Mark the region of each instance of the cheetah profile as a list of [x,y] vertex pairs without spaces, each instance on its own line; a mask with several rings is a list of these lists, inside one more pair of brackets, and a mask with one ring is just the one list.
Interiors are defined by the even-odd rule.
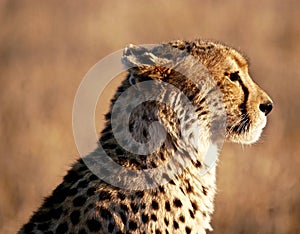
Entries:
[[[116,233],[167,233],[204,233],[211,229],[210,222],[214,207],[213,202],[216,189],[215,182],[215,164],[201,176],[198,171],[206,167],[203,154],[207,151],[206,143],[219,127],[224,127],[224,137],[229,141],[245,144],[250,144],[258,140],[262,131],[266,124],[266,117],[272,109],[273,104],[268,95],[251,80],[248,71],[248,64],[245,58],[234,49],[220,43],[201,40],[193,41],[174,41],[149,49],[132,45],[125,48],[122,60],[128,67],[128,74],[112,99],[110,112],[106,116],[106,126],[102,132],[99,142],[109,157],[120,166],[135,171],[158,168],[170,160],[177,151],[181,161],[191,162],[172,177],[167,173],[162,173],[161,177],[167,178],[165,183],[146,189],[121,188],[113,185],[95,175],[85,163],[84,159],[79,159],[68,172],[63,181],[44,202],[27,223],[18,233]],[[150,130],[149,126],[155,121],[164,127],[165,137],[158,148],[145,155],[128,151],[120,146],[112,132],[125,127],[120,125],[113,129],[111,112],[118,99],[128,88],[133,87],[139,93],[145,93],[143,85],[144,81],[154,81],[159,84],[166,83],[180,90],[180,94],[163,89],[153,89],[152,95],[161,99],[143,102],[131,111],[128,128],[133,138],[141,144],[147,144],[160,128]],[[179,72],[175,63],[171,67],[160,65],[168,62],[174,56],[170,50],[188,54],[201,63],[208,71],[191,73],[198,77],[195,84],[186,75]],[[125,96],[121,106],[123,111],[127,110],[135,96],[129,93]],[[194,107],[194,112],[187,112],[187,106],[180,100],[179,95],[184,95]],[[187,62],[184,66],[186,70],[193,70],[195,66]],[[215,85],[207,86],[207,76],[211,76]],[[115,177],[116,182],[127,177],[121,174]],[[225,112],[226,121],[222,122],[220,116]],[[164,99],[168,100],[169,105],[159,101]],[[97,156],[98,148],[90,156]],[[146,176],[145,181],[154,181]],[[130,145],[126,138],[124,144]],[[134,185],[136,180],[128,181]],[[116,116],[121,120],[122,115]]]

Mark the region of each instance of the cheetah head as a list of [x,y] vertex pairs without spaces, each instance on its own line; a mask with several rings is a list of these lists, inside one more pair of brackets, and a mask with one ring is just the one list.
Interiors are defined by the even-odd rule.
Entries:
[[[196,40],[194,41],[174,41],[167,44],[167,45],[191,55],[202,63],[207,70],[222,94],[222,101],[225,106],[227,123],[226,124],[226,140],[244,144],[250,144],[256,142],[259,138],[266,124],[267,116],[272,110],[273,104],[270,98],[251,78],[248,71],[248,63],[244,56],[236,50],[222,44],[209,41]],[[170,70],[157,67],[157,63],[164,63],[170,56],[161,51],[161,56],[157,56],[157,54],[152,51],[145,48],[131,45],[126,48],[122,59],[123,63],[132,66],[130,78],[149,79],[159,79],[172,83],[175,78],[177,79],[177,84],[181,85],[183,90],[191,84],[187,84],[183,76],[178,80],[178,75],[174,75]],[[198,95],[194,94],[192,96],[196,99]],[[200,105],[200,101],[198,104],[194,102],[196,105]],[[137,79],[133,81],[137,83]]]
[[172,46],[183,49],[183,48],[188,49],[189,53],[199,59],[209,71],[216,82],[223,95],[223,101],[225,105],[227,116],[227,121],[226,130],[227,140],[244,144],[250,144],[255,142],[258,140],[267,121],[267,116],[271,111],[273,107],[273,103],[269,96],[250,78],[248,67],[248,63],[244,56],[236,50],[222,44],[218,43],[197,40],[193,42],[180,44],[179,42],[171,43]]

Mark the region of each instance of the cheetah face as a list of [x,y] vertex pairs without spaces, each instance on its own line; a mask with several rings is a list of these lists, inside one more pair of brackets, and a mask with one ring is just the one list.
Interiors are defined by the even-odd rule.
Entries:
[[206,57],[208,59],[199,58],[207,67],[211,73],[223,95],[223,99],[227,114],[227,121],[226,132],[227,140],[244,144],[250,144],[255,142],[258,140],[267,121],[267,115],[271,112],[273,105],[270,98],[251,78],[248,71],[248,63],[242,55],[236,51],[223,45],[211,43],[203,46],[209,47],[202,56]]
[[228,141],[231,141],[244,144],[250,144],[256,142],[259,138],[265,125],[267,120],[266,116],[271,112],[273,105],[272,101],[270,98],[251,78],[248,71],[248,62],[240,53],[233,49],[222,44],[209,41],[197,40],[192,42],[180,41],[175,41],[170,43],[170,45],[186,52],[197,58],[208,70],[211,74],[223,95],[223,102],[224,102],[227,114],[226,137]]
[[254,83],[249,74],[247,66],[239,66],[232,61],[232,66],[227,68],[222,75],[220,74],[218,83],[223,95],[224,100],[227,113],[227,139],[231,141],[246,144],[250,144],[255,142],[258,140],[267,121],[267,116],[272,109],[272,101],[268,96],[258,85]]

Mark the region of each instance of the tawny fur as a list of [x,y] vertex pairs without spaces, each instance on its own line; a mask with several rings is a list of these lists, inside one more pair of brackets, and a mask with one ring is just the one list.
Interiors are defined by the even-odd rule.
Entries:
[[[22,228],[19,233],[163,233],[204,233],[208,230],[212,230],[210,223],[214,207],[214,197],[216,190],[216,182],[215,175],[216,165],[212,166],[204,175],[200,175],[200,170],[205,169],[204,154],[208,148],[214,121],[220,121],[225,130],[224,136],[229,141],[247,144],[257,141],[266,123],[266,115],[272,110],[272,102],[266,93],[253,82],[248,73],[248,64],[246,60],[239,52],[225,45],[208,41],[197,40],[193,41],[175,41],[150,49],[134,46],[126,47],[122,60],[125,65],[129,66],[128,75],[120,86],[111,103],[111,108],[125,90],[131,87],[143,92],[142,82],[146,80],[170,84],[182,93],[165,93],[153,91],[153,98],[160,97],[167,100],[170,105],[153,101],[146,102],[136,108],[131,114],[129,128],[133,138],[142,143],[148,143],[150,135],[149,127],[155,120],[163,125],[166,132],[166,137],[160,147],[147,155],[141,155],[126,151],[119,145],[114,136],[111,124],[111,110],[106,116],[106,126],[101,135],[99,142],[107,154],[116,162],[123,167],[134,170],[153,169],[165,164],[178,151],[182,161],[191,161],[188,166],[165,183],[152,188],[140,190],[125,189],[111,185],[97,177],[85,164],[84,160],[80,159],[73,166],[64,178],[63,182],[57,187],[38,210]],[[199,73],[193,64],[185,64],[184,68],[190,74],[200,75],[197,81],[200,88],[187,77],[174,69],[160,65],[173,59],[166,55],[168,48],[186,53],[203,64],[205,69]],[[187,97],[195,108],[195,113],[191,114],[186,110],[186,106],[179,100],[181,94]],[[128,93],[122,103],[122,111],[126,111],[134,97]],[[216,87],[211,86],[201,89],[208,81],[207,76],[211,76]],[[95,149],[97,150],[86,157],[97,157],[99,149]],[[124,180],[125,175],[116,175],[116,180]],[[214,106],[217,111],[212,113],[209,105]],[[225,110],[226,122],[221,122]],[[129,139],[124,139],[124,143],[130,145]],[[116,117],[122,122],[122,115]],[[115,126],[121,129],[127,126]],[[138,184],[134,186],[145,186]],[[130,181],[124,182],[135,183]]]

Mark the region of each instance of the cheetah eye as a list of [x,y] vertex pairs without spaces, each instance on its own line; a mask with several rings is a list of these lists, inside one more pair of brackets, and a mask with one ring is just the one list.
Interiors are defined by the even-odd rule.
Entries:
[[230,73],[230,74],[226,72],[225,74],[227,74],[227,75],[232,82],[234,82],[240,80],[239,71],[236,72],[232,73]]

